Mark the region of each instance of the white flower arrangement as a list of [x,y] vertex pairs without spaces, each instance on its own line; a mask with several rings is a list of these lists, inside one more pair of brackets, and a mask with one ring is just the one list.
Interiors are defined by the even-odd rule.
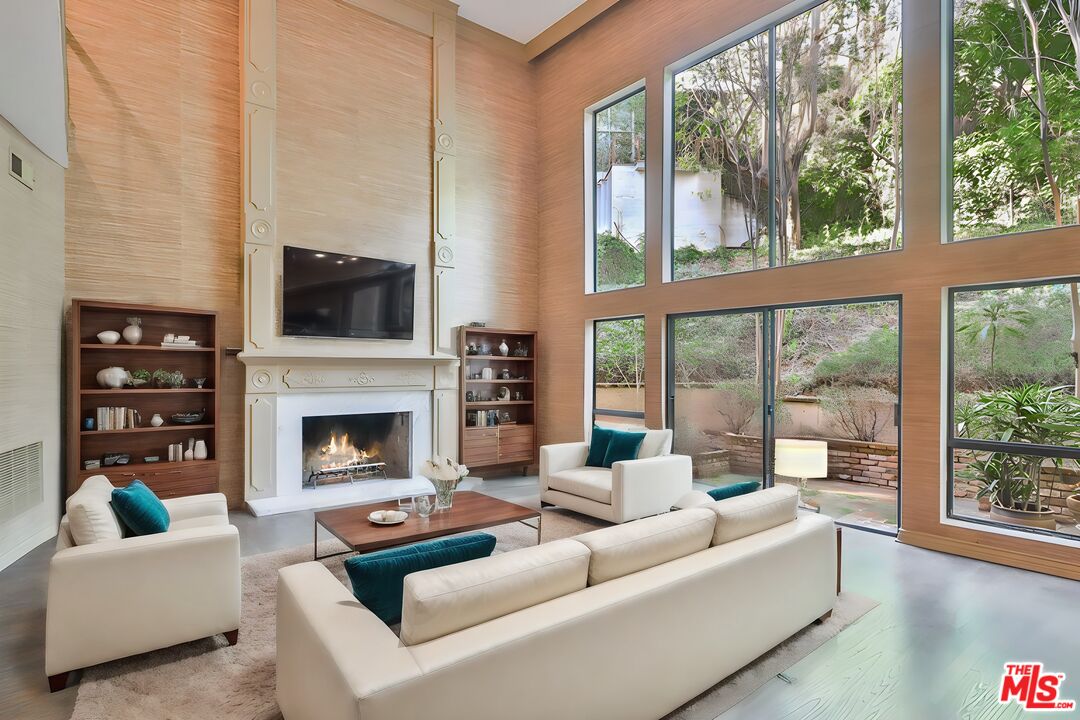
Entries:
[[469,470],[466,465],[456,463],[448,457],[436,456],[424,462],[420,470],[421,475],[429,480],[435,488],[437,501],[436,508],[447,509],[452,506],[453,494],[461,480],[469,474]]

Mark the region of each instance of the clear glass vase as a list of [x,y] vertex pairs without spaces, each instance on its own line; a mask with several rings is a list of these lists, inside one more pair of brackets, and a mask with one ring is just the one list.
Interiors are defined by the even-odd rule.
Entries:
[[452,507],[454,492],[459,483],[459,480],[445,480],[437,479],[431,481],[435,487],[436,495],[436,509],[448,509]]

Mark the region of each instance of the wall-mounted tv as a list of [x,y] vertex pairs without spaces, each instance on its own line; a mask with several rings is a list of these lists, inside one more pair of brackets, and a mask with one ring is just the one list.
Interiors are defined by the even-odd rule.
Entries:
[[290,336],[352,338],[401,339],[411,340],[413,336],[415,264],[285,246],[283,263],[283,335]]

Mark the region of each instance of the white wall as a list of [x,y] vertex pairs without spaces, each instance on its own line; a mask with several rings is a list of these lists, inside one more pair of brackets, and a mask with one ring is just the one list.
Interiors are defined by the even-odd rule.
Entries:
[[[54,534],[58,522],[61,486],[61,344],[64,289],[64,171],[15,130],[11,124],[0,118],[0,241],[0,359],[0,453],[39,441],[43,444],[44,502],[0,524],[0,570],[5,567]],[[34,166],[36,181],[33,191],[7,173],[10,149]]]
[[[0,114],[40,150],[64,167],[68,165],[67,146],[64,42],[60,0],[0,0]],[[6,158],[3,164],[6,172]]]

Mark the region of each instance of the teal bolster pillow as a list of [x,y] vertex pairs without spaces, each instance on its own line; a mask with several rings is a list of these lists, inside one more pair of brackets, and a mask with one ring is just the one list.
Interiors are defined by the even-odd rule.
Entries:
[[604,461],[606,456],[611,438],[615,431],[611,429],[594,426],[592,432],[588,456],[585,465],[591,467],[605,467]]
[[761,483],[757,481],[745,481],[714,488],[706,492],[714,500],[721,500],[746,494],[756,491],[760,488]]
[[603,466],[609,468],[616,462],[636,459],[641,445],[645,437],[645,433],[640,433],[621,431],[613,431],[604,460]]
[[495,547],[496,537],[486,533],[476,533],[468,535],[448,538],[415,544],[407,547],[387,549],[353,557],[345,561],[344,565],[351,582],[354,596],[367,608],[388,625],[400,622],[403,598],[403,583],[405,576],[414,572],[440,567],[489,556]]
[[166,532],[170,524],[170,516],[164,505],[153,492],[140,480],[136,479],[126,487],[113,489],[111,496],[111,504],[114,511],[132,535],[140,536]]

